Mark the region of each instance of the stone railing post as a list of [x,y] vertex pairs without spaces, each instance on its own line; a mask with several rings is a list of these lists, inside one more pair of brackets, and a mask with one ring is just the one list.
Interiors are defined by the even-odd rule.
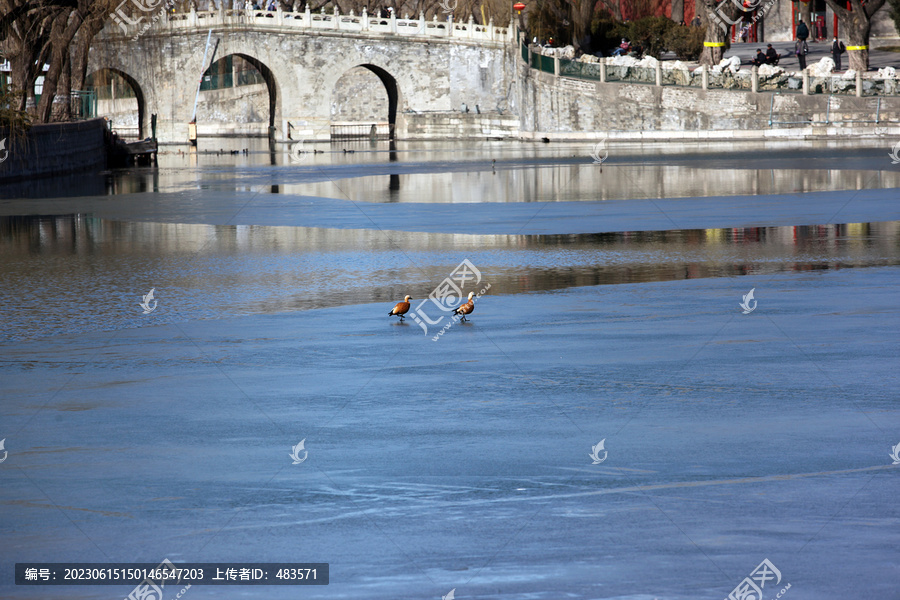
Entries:
[[530,46],[527,46],[527,58],[528,66],[530,69],[533,62],[533,52]]
[[284,13],[280,3],[276,3],[276,21],[279,26],[284,26]]
[[332,19],[333,21],[333,29],[340,29],[340,12],[336,3],[333,10],[333,15]]
[[304,14],[304,26],[312,28],[311,11],[309,4],[306,4]]
[[857,70],[856,75],[856,97],[862,97],[862,72]]
[[708,69],[705,65],[701,67],[703,70],[701,75],[702,87],[703,90],[708,90],[709,86],[709,73]]
[[448,16],[447,24],[448,30],[448,37],[453,37],[454,35],[454,26],[453,15],[451,14],[449,15]]
[[196,8],[192,3],[190,10],[189,22],[191,26],[196,26],[198,21],[196,9]]
[[656,71],[655,76],[656,74],[656,86],[662,86],[662,69],[661,62],[657,61],[656,67]]
[[367,8],[364,6],[362,10],[361,21],[361,25],[362,31],[368,31],[369,25],[369,17],[367,12]]
[[600,83],[607,83],[606,57],[602,57],[599,59],[600,77]]
[[390,21],[391,33],[397,34],[396,14],[395,9],[394,11],[392,7],[389,11],[390,13]]
[[758,93],[759,89],[759,79],[758,66],[754,65],[751,69],[751,89],[752,93]]
[[420,10],[419,21],[418,33],[421,35],[426,35],[427,30],[426,29],[426,24],[424,11]]
[[466,31],[467,35],[465,36],[471,40],[474,36],[474,18],[472,14],[470,14]]
[[558,55],[557,55],[553,57],[554,63],[554,74],[557,78],[560,74],[560,59]]
[[808,68],[803,70],[801,74],[802,78],[802,91],[803,95],[810,95],[810,86],[809,73]]

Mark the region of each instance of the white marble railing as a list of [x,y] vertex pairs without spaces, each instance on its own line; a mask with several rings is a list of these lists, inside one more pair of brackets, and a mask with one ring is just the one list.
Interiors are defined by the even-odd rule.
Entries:
[[341,15],[336,7],[333,12],[312,13],[307,5],[305,12],[293,12],[244,9],[223,9],[212,11],[196,11],[192,9],[189,13],[167,13],[165,18],[159,19],[152,26],[155,30],[176,29],[203,29],[214,26],[245,26],[275,27],[292,30],[336,31],[366,35],[387,35],[436,37],[483,42],[507,43],[515,39],[515,32],[512,26],[497,27],[491,22],[487,25],[476,24],[471,17],[468,22],[439,21],[436,16],[429,22],[422,13],[418,19],[396,18],[392,10],[388,19],[367,14],[365,8],[361,15]]

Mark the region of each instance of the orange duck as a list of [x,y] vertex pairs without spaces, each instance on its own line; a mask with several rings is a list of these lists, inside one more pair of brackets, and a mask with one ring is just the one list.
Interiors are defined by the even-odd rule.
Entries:
[[461,305],[461,306],[454,310],[454,314],[458,315],[462,315],[462,321],[466,321],[465,315],[471,314],[474,309],[474,292],[469,292],[467,302]]
[[389,316],[399,316],[401,321],[404,320],[404,315],[410,310],[410,305],[409,301],[413,298],[409,295],[405,295],[404,301],[397,303],[393,309],[389,312]]

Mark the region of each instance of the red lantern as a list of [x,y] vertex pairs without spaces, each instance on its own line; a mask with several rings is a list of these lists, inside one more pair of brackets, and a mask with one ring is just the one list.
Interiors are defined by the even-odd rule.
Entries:
[[518,2],[513,5],[513,9],[519,12],[519,13],[526,8],[525,4],[521,2]]

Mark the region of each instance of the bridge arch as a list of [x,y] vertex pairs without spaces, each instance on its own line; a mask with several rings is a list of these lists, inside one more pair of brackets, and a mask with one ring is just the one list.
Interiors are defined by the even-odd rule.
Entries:
[[[234,134],[243,135],[273,135],[275,124],[280,118],[281,106],[281,93],[273,70],[261,60],[245,52],[235,51],[226,54],[212,63],[202,75],[197,118],[199,135],[224,135]],[[238,87],[265,84],[265,92],[241,91]],[[223,110],[222,103],[234,102],[231,107]],[[230,131],[223,123],[227,123],[236,128]],[[215,118],[225,112],[225,120]],[[260,126],[254,131],[254,125]]]
[[[117,105],[117,85],[116,78],[123,80],[131,89],[136,100],[136,124],[137,130],[134,135],[123,135],[123,137],[135,137],[142,140],[150,134],[145,120],[146,116],[146,100],[141,86],[136,79],[123,70],[112,67],[101,67],[93,70],[86,78],[87,88],[96,91],[98,99],[98,116],[106,117],[110,119],[114,131],[122,132],[128,129],[127,125],[123,127],[123,123],[130,123],[129,114],[133,115],[134,110],[127,106],[121,107]],[[108,96],[105,90],[109,90]]]
[[378,132],[379,138],[386,133],[390,140],[394,138],[399,97],[399,91],[396,79],[382,67],[364,62],[351,67],[340,74],[330,90],[331,102],[332,137],[367,137],[370,123],[387,123],[388,127],[386,131],[379,127]]

